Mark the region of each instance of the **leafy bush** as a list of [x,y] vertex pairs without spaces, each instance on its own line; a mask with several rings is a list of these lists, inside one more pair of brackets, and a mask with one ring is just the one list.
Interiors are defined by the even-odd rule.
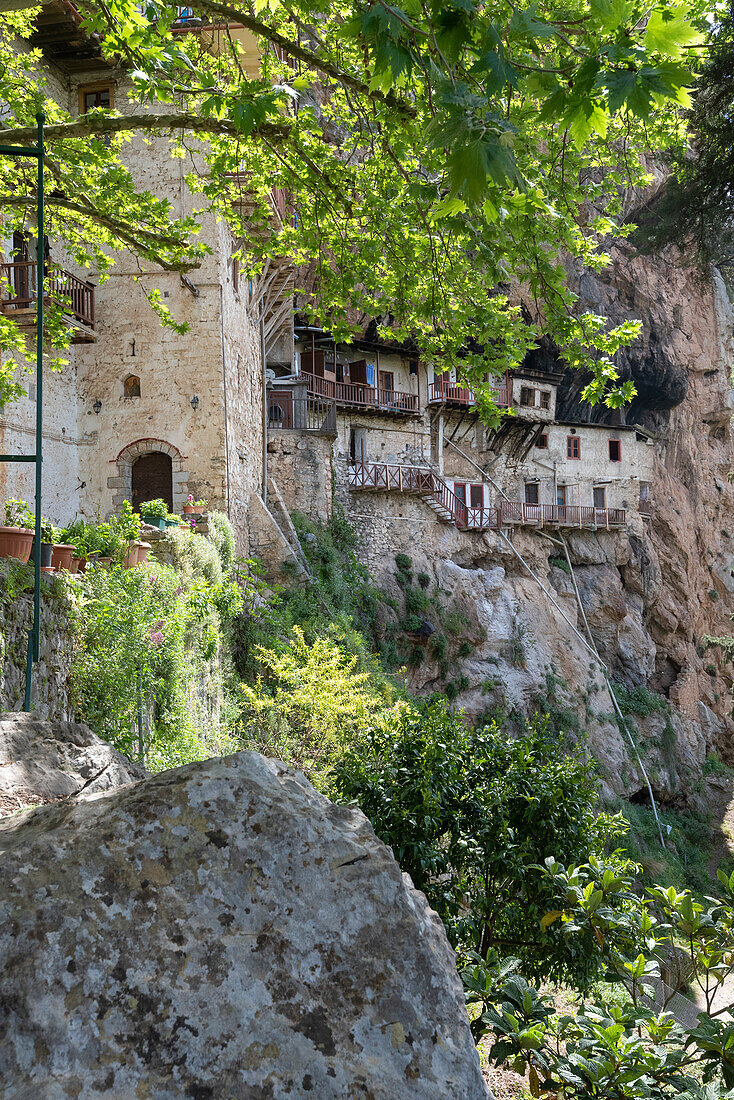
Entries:
[[510,742],[496,723],[474,731],[439,698],[430,703],[401,710],[392,723],[372,727],[356,748],[350,748],[335,766],[333,788],[340,798],[356,801],[371,821],[379,837],[391,846],[397,859],[442,918],[456,947],[464,951],[503,947],[517,953],[530,973],[552,978],[572,976],[577,982],[589,979],[596,965],[589,943],[570,949],[540,928],[540,920],[557,896],[538,867],[548,855],[566,861],[600,852],[609,833],[622,826],[605,815],[595,816],[596,780],[591,764],[577,751],[571,752],[539,722],[530,723],[522,736]]
[[220,634],[221,616],[230,617],[239,611],[239,594],[235,586],[211,586],[202,579],[187,579],[168,565],[148,564],[129,571],[116,566],[109,570],[92,569],[79,584],[75,621],[77,640],[72,671],[73,701],[77,715],[92,726],[97,733],[127,753],[138,754],[138,717],[141,709],[150,721],[150,739],[145,747],[156,767],[166,761],[166,745],[176,746],[173,759],[180,758],[182,742],[199,743],[198,758],[211,754],[199,732],[206,727],[206,716],[195,688],[207,664],[216,655]]
[[[472,1027],[475,1037],[493,1036],[489,1059],[528,1077],[531,1095],[552,1100],[561,1095],[567,1100],[717,1100],[734,1095],[734,1065],[729,983],[734,973],[734,876],[718,871],[719,896],[699,904],[688,892],[653,886],[644,898],[634,895],[629,876],[599,862],[565,869],[549,861],[545,872],[565,901],[562,910],[545,913],[542,922],[547,928],[560,926],[568,942],[581,938],[593,943],[606,974],[600,1003],[584,1004],[576,1015],[559,1014],[551,997],[540,995],[518,972],[518,960],[475,957],[463,974],[468,1004],[476,1007]],[[703,1007],[694,1025],[681,1026],[672,1015],[665,1012],[681,986],[692,984]],[[612,983],[620,983],[622,996],[603,996]]]
[[215,547],[219,556],[223,573],[228,576],[232,568],[234,560],[235,540],[233,528],[226,514],[220,511],[211,511],[208,516],[208,522],[209,530],[208,537]]
[[169,514],[169,510],[166,503],[163,499],[158,498],[145,502],[140,505],[140,515],[162,518],[166,518]]
[[221,558],[213,542],[206,538],[193,532],[189,527],[173,527],[167,530],[163,541],[168,547],[173,567],[181,572],[185,578],[204,579],[209,585],[216,586],[223,583],[223,574]]
[[303,769],[322,790],[328,791],[332,766],[342,753],[354,747],[371,727],[391,721],[405,704],[399,703],[386,680],[378,680],[367,670],[360,670],[359,658],[346,652],[335,641],[322,637],[308,644],[300,627],[294,627],[287,644],[276,649],[257,648],[256,655],[263,670],[254,685],[242,684],[243,710],[242,735],[249,744],[268,755],[275,755]]

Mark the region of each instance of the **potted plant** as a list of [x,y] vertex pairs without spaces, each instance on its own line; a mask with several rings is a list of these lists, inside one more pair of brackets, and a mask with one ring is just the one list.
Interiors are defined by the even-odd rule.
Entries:
[[23,562],[28,562],[33,541],[34,531],[34,516],[26,503],[15,499],[11,499],[5,502],[5,526],[0,526],[0,557],[17,559]]
[[[57,574],[65,569],[72,573],[76,573],[79,564],[74,543],[69,541],[68,528],[54,528],[54,546],[51,557],[51,563]],[[74,561],[75,557],[77,564],[75,569]]]
[[207,501],[203,499],[195,500],[192,494],[188,494],[187,501],[183,508],[183,514],[190,515],[196,513],[201,514],[206,507]]
[[[43,515],[41,518],[41,532],[40,563],[41,569],[46,572],[52,572],[52,558],[54,542],[54,530],[53,526]],[[35,562],[35,538],[34,536],[29,557],[29,561]]]
[[154,500],[148,501],[143,503],[140,508],[140,516],[144,522],[163,530],[166,525],[166,517],[169,515],[168,508],[164,500],[159,498]]

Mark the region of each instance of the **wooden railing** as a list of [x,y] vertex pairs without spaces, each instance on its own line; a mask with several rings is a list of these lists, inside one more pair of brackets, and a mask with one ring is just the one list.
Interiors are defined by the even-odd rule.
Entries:
[[651,517],[653,512],[652,501],[648,499],[644,500],[642,498],[639,500],[638,509],[640,514],[646,517]]
[[431,497],[437,505],[447,513],[458,528],[464,530],[496,530],[509,525],[544,525],[605,528],[624,526],[626,520],[625,509],[600,509],[582,506],[538,505],[503,500],[495,506],[478,508],[468,505],[457,497],[442,478],[431,467],[417,467],[398,464],[365,462],[350,463],[349,484],[352,489],[396,491]]
[[[428,403],[450,403],[468,406],[472,405],[476,402],[475,392],[469,388],[439,379],[429,384],[428,391]],[[505,408],[509,407],[510,401],[510,396],[507,382],[504,380],[489,391],[496,405]]]
[[340,405],[360,408],[366,410],[373,409],[381,412],[418,413],[418,399],[416,395],[401,391],[355,383],[338,382],[311,374],[303,371],[302,376],[307,380],[309,394],[333,399]]
[[626,521],[625,509],[599,509],[592,506],[560,505],[537,505],[519,502],[503,501],[498,506],[502,515],[502,524],[534,524],[539,525],[548,524],[560,526],[597,527],[623,526]]
[[[45,277],[48,298],[61,303],[67,313],[91,330],[95,327],[95,310],[94,287],[71,273],[59,268],[50,267]],[[35,304],[37,297],[37,264],[34,260],[0,264],[0,277],[2,281],[2,294],[1,303],[3,312],[12,315],[13,311],[31,309]]]
[[275,389],[268,392],[268,430],[292,430],[326,434],[336,434],[337,429],[336,414],[336,405],[333,400],[301,396],[288,390]]

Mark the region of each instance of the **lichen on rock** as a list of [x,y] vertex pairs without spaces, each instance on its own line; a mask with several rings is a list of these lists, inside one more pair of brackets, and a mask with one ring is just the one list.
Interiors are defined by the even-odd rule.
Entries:
[[198,1098],[269,1098],[471,1100],[488,1097],[469,1028],[453,954],[440,922],[357,809],[330,804],[299,775],[252,752],[166,772],[126,788],[28,812],[0,821],[0,1073],[7,1099],[29,1095],[80,1100],[113,1096],[118,1100]]

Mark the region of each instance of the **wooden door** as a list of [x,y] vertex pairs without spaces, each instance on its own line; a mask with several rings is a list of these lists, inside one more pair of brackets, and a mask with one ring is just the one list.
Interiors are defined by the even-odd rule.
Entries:
[[457,520],[461,525],[466,525],[467,521],[467,483],[455,482],[454,487],[454,492],[455,496],[458,500],[457,511],[458,511]]
[[172,459],[162,452],[152,452],[141,456],[133,463],[132,472],[132,502],[134,510],[138,511],[142,502],[160,498],[165,501],[170,511],[173,509]]

